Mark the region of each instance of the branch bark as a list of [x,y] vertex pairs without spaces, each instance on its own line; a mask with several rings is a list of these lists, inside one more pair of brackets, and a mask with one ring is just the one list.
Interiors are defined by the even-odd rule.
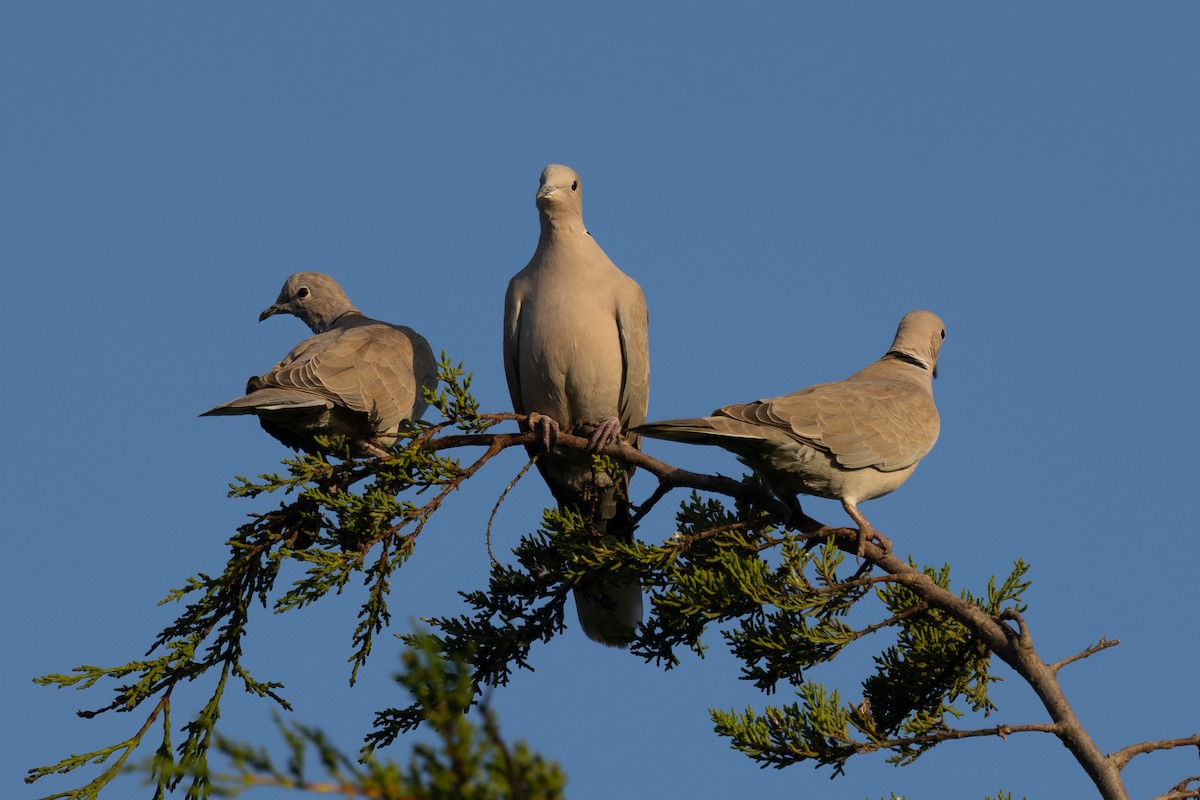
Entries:
[[931,745],[943,741],[961,740],[971,738],[996,736],[1002,739],[1013,733],[1036,732],[1058,734],[1057,726],[1050,724],[1036,724],[1008,725],[1003,724],[983,729],[965,730],[946,730],[918,736],[883,739],[872,742],[880,750],[893,748],[898,746]]
[[[1143,742],[1130,745],[1110,755],[1109,759],[1118,765],[1118,769],[1122,769],[1136,756],[1158,751],[1184,746],[1194,746],[1200,748],[1200,735],[1194,735],[1175,739]],[[1200,778],[1192,778],[1188,781],[1200,781]]]

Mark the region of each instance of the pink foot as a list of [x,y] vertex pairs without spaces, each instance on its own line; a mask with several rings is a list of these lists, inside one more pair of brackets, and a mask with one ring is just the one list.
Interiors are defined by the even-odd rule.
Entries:
[[548,450],[555,444],[559,430],[559,423],[549,416],[533,412],[528,416],[528,425],[531,431],[535,433],[536,439],[542,446],[544,450]]
[[872,541],[876,544],[884,551],[884,555],[890,555],[893,551],[893,546],[890,540],[869,525],[859,528],[857,552],[857,557],[862,558],[865,553],[865,549],[867,541]]
[[597,452],[606,446],[616,441],[620,434],[621,426],[620,421],[615,417],[610,417],[602,422],[594,431],[589,438],[588,449],[591,452]]

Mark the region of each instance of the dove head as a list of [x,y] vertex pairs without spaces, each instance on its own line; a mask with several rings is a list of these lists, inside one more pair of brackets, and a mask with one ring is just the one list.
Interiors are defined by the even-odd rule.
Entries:
[[276,301],[260,314],[260,321],[277,314],[291,314],[299,318],[316,334],[328,330],[338,318],[349,312],[358,312],[343,290],[330,276],[315,272],[299,272],[290,276],[285,282]]
[[577,173],[569,167],[552,163],[544,169],[541,175],[539,188],[536,195],[536,203],[543,221],[554,225],[575,222],[582,228],[582,183]]
[[894,341],[885,358],[892,357],[915,365],[930,371],[933,377],[937,377],[937,362],[942,343],[945,337],[945,325],[939,317],[931,312],[922,310],[917,310],[907,313],[901,321]]

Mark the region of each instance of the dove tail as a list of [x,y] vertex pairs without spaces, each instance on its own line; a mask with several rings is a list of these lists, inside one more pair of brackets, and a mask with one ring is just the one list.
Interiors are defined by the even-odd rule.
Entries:
[[651,438],[688,443],[712,444],[714,439],[722,438],[720,432],[714,428],[710,420],[703,418],[689,418],[683,419],[668,420],[641,425],[634,429],[637,433]]
[[581,627],[587,637],[606,646],[625,648],[635,637],[637,628],[642,621],[643,609],[642,591],[637,576],[621,572],[614,578],[591,587],[577,587],[573,593]]
[[201,417],[212,416],[235,415],[255,414],[259,410],[256,403],[251,400],[250,396],[245,396],[228,402],[213,408],[200,414]]

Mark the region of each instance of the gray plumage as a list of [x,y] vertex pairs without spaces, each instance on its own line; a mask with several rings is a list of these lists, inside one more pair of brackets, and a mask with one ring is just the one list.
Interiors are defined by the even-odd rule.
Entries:
[[929,311],[913,311],[903,317],[890,350],[879,360],[842,381],[815,385],[788,395],[718,408],[710,417],[653,422],[635,430],[652,438],[719,446],[738,455],[767,481],[777,494],[794,502],[794,494],[801,493],[839,500],[860,529],[860,556],[868,538],[877,537],[884,541],[857,509],[858,503],[885,495],[905,482],[938,439],[940,424],[931,386],[945,332],[943,321]]
[[[593,471],[591,454],[552,447],[559,428],[587,437],[594,451],[615,440],[620,433],[645,421],[649,387],[648,316],[642,289],[614,265],[583,226],[580,177],[569,167],[551,164],[543,170],[536,198],[540,222],[538,246],[528,265],[511,279],[506,295],[504,323],[504,363],[511,399],[517,413],[539,415],[532,424],[540,440],[529,452],[544,453],[536,465],[560,506],[580,508],[600,531],[628,531],[628,475],[616,486],[606,474]],[[601,586],[594,597],[577,590],[576,604],[582,628],[591,639],[614,646],[627,645],[642,617],[641,591],[635,580],[620,579]],[[629,436],[630,444],[638,447],[639,437]]]
[[294,314],[316,334],[300,343],[266,374],[249,378],[245,395],[206,411],[201,416],[256,414],[265,430],[289,448],[314,451],[313,435],[343,435],[350,439],[355,455],[386,455],[386,448],[395,442],[402,421],[420,418],[426,408],[422,387],[436,388],[437,364],[427,341],[411,329],[364,317],[333,279],[321,273],[301,272],[288,277],[275,303],[261,313],[260,321],[276,314]]

